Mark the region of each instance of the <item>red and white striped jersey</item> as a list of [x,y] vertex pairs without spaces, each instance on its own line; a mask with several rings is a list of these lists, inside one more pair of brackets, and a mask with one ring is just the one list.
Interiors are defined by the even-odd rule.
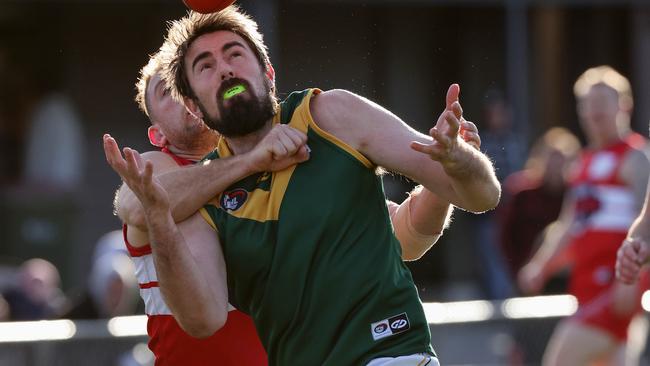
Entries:
[[570,194],[573,199],[577,225],[574,228],[570,250],[574,259],[569,289],[582,304],[590,301],[611,285],[614,278],[614,268],[617,250],[626,236],[628,230],[638,213],[641,203],[637,201],[632,187],[620,179],[620,171],[626,156],[633,149],[641,149],[645,143],[645,139],[640,135],[633,133],[624,140],[610,146],[597,150],[586,150],[581,154],[579,163],[570,180]]
[[[228,317],[225,326],[209,338],[203,339],[194,338],[182,330],[163,298],[158,284],[158,280],[150,244],[136,248],[130,244],[127,238],[127,229],[125,225],[123,229],[125,245],[136,267],[136,275],[140,288],[140,293],[145,305],[145,312],[148,317],[147,331],[150,338],[149,347],[154,354],[156,366],[200,366],[209,365],[232,366],[252,365],[256,366],[267,365],[267,356],[258,336],[252,320],[249,316],[229,305]],[[164,149],[163,152],[170,154],[179,165],[190,165],[191,161],[183,159],[172,154]]]

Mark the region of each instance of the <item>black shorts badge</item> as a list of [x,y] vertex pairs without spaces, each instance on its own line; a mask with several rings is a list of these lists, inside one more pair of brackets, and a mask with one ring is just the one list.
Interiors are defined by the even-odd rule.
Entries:
[[400,314],[392,317],[388,319],[388,322],[392,332],[395,334],[403,332],[409,329],[410,327],[409,321],[406,313],[402,313]]
[[407,331],[411,327],[406,313],[402,313],[391,317],[371,324],[371,333],[374,340],[378,340],[387,337]]
[[220,203],[222,208],[229,211],[235,211],[241,207],[246,201],[248,196],[248,192],[242,189],[236,189],[231,191],[225,192],[222,195],[221,201]]

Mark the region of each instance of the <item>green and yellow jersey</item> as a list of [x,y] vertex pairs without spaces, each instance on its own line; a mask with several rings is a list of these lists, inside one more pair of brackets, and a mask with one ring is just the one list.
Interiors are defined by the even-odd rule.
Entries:
[[[309,106],[310,98],[321,91],[312,89],[293,93],[283,103],[273,123],[285,123],[306,133],[311,154],[308,161],[278,172],[256,174],[235,183],[201,210],[202,215],[218,232],[227,265],[228,284],[231,303],[253,317],[261,339],[267,351],[270,365],[330,365],[334,366],[363,365],[376,357],[392,357],[417,353],[433,353],[428,326],[411,274],[402,261],[400,245],[394,235],[386,206],[381,179],[375,173],[375,166],[364,156],[340,140],[319,128],[311,116]],[[232,155],[226,143],[222,141],[208,159]]]

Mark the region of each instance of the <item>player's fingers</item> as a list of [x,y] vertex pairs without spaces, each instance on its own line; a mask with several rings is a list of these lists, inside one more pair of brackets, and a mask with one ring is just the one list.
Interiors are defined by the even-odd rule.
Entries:
[[451,142],[451,138],[445,134],[441,132],[437,129],[435,128],[431,130],[430,129],[430,134],[433,139],[442,147],[446,149],[450,146]]
[[480,137],[477,133],[465,131],[465,133],[461,135],[465,141],[470,145],[479,151],[481,143]]
[[626,243],[618,250],[618,254],[622,260],[629,261],[637,263],[641,263],[643,262],[640,251],[642,247],[635,245],[636,241],[633,240]]
[[626,255],[624,252],[623,255],[618,255],[617,262],[617,268],[619,268],[626,271],[637,272],[639,271],[641,266],[637,260],[636,256]]
[[280,140],[277,140],[273,143],[272,148],[273,158],[277,160],[288,155],[288,153],[287,149],[284,145]]
[[153,166],[151,162],[150,161],[146,161],[144,165],[144,168],[141,175],[142,179],[142,184],[145,189],[150,189],[152,182],[153,170]]
[[139,167],[138,166],[133,153],[133,149],[126,147],[123,150],[124,155],[127,165],[127,171],[128,175],[132,177],[136,177],[140,175]]
[[446,109],[451,110],[452,104],[456,101],[458,101],[460,90],[460,89],[459,85],[455,83],[449,86],[446,96]]
[[631,239],[626,239],[627,242],[629,242],[629,244],[628,246],[632,248],[636,251],[639,251],[642,245],[640,241],[635,238],[629,238]]
[[285,148],[287,152],[286,153],[287,155],[291,155],[296,152],[300,145],[300,144],[295,142],[291,137],[288,130],[286,130],[278,134],[278,140]]
[[108,134],[103,135],[103,145],[106,159],[110,166],[119,173],[126,168],[126,163],[123,158],[116,141]]
[[304,145],[307,141],[307,135],[303,132],[294,128],[290,127],[289,126],[286,132],[287,136],[298,146]]
[[303,162],[309,159],[310,155],[310,153],[309,148],[305,145],[301,145],[303,146],[300,146],[297,152],[290,157],[297,163]]
[[642,243],[640,247],[637,252],[637,259],[640,264],[648,262],[650,258],[650,249],[646,243]]
[[144,169],[144,162],[140,155],[138,151],[133,149],[130,149],[130,163],[134,165],[138,172],[141,173]]
[[138,168],[145,166],[144,159],[143,161],[142,157],[137,150],[133,150],[133,157],[136,164]]
[[419,142],[413,141],[410,145],[411,149],[421,153],[426,154],[429,158],[433,160],[438,161],[442,160],[444,154],[441,152],[441,148],[436,144],[424,144]]
[[639,272],[634,270],[630,268],[618,266],[616,268],[616,275],[617,279],[627,284],[630,284],[636,282],[637,278]]
[[460,120],[462,116],[463,112],[463,110],[459,102],[457,101],[456,101],[452,103],[451,109],[455,116]]
[[446,112],[445,115],[445,121],[449,124],[449,128],[446,134],[447,136],[455,138],[458,134],[460,129],[460,123],[459,119],[455,116],[453,112]]
[[460,121],[460,127],[461,131],[471,132],[474,133],[478,134],[478,129],[475,123],[472,122],[464,119],[465,118],[461,118]]
[[108,134],[103,134],[103,147],[105,154],[106,160],[111,164],[115,160],[117,156],[121,156],[116,141]]
[[412,141],[414,142],[411,142],[410,146],[412,149],[421,153],[429,155],[433,153],[433,148],[432,144],[424,144],[416,141]]
[[618,261],[629,260],[634,260],[636,256],[635,252],[629,246],[624,244],[624,245],[619,248],[617,252],[617,259]]

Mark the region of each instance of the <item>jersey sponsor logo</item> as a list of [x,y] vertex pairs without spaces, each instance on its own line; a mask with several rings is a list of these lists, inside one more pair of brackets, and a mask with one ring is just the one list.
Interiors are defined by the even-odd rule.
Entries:
[[391,330],[387,319],[384,319],[384,320],[371,324],[371,330],[372,336],[375,341],[389,336],[393,334]]
[[242,207],[248,197],[248,192],[242,189],[235,189],[235,190],[224,192],[222,196],[220,204],[225,210],[234,211]]
[[405,312],[391,317],[371,324],[371,332],[372,336],[375,341],[394,335],[407,331],[410,327],[410,325],[407,314]]
[[583,223],[596,213],[601,209],[601,203],[596,192],[595,188],[588,184],[582,184],[582,185],[575,187],[572,192],[575,200],[575,207],[577,222]]
[[402,313],[400,314],[392,317],[388,319],[393,334],[395,334],[403,332],[409,329],[410,327],[409,321],[406,313]]
[[373,328],[375,329],[373,330],[375,334],[381,334],[385,332],[387,330],[388,326],[386,323],[381,323]]

